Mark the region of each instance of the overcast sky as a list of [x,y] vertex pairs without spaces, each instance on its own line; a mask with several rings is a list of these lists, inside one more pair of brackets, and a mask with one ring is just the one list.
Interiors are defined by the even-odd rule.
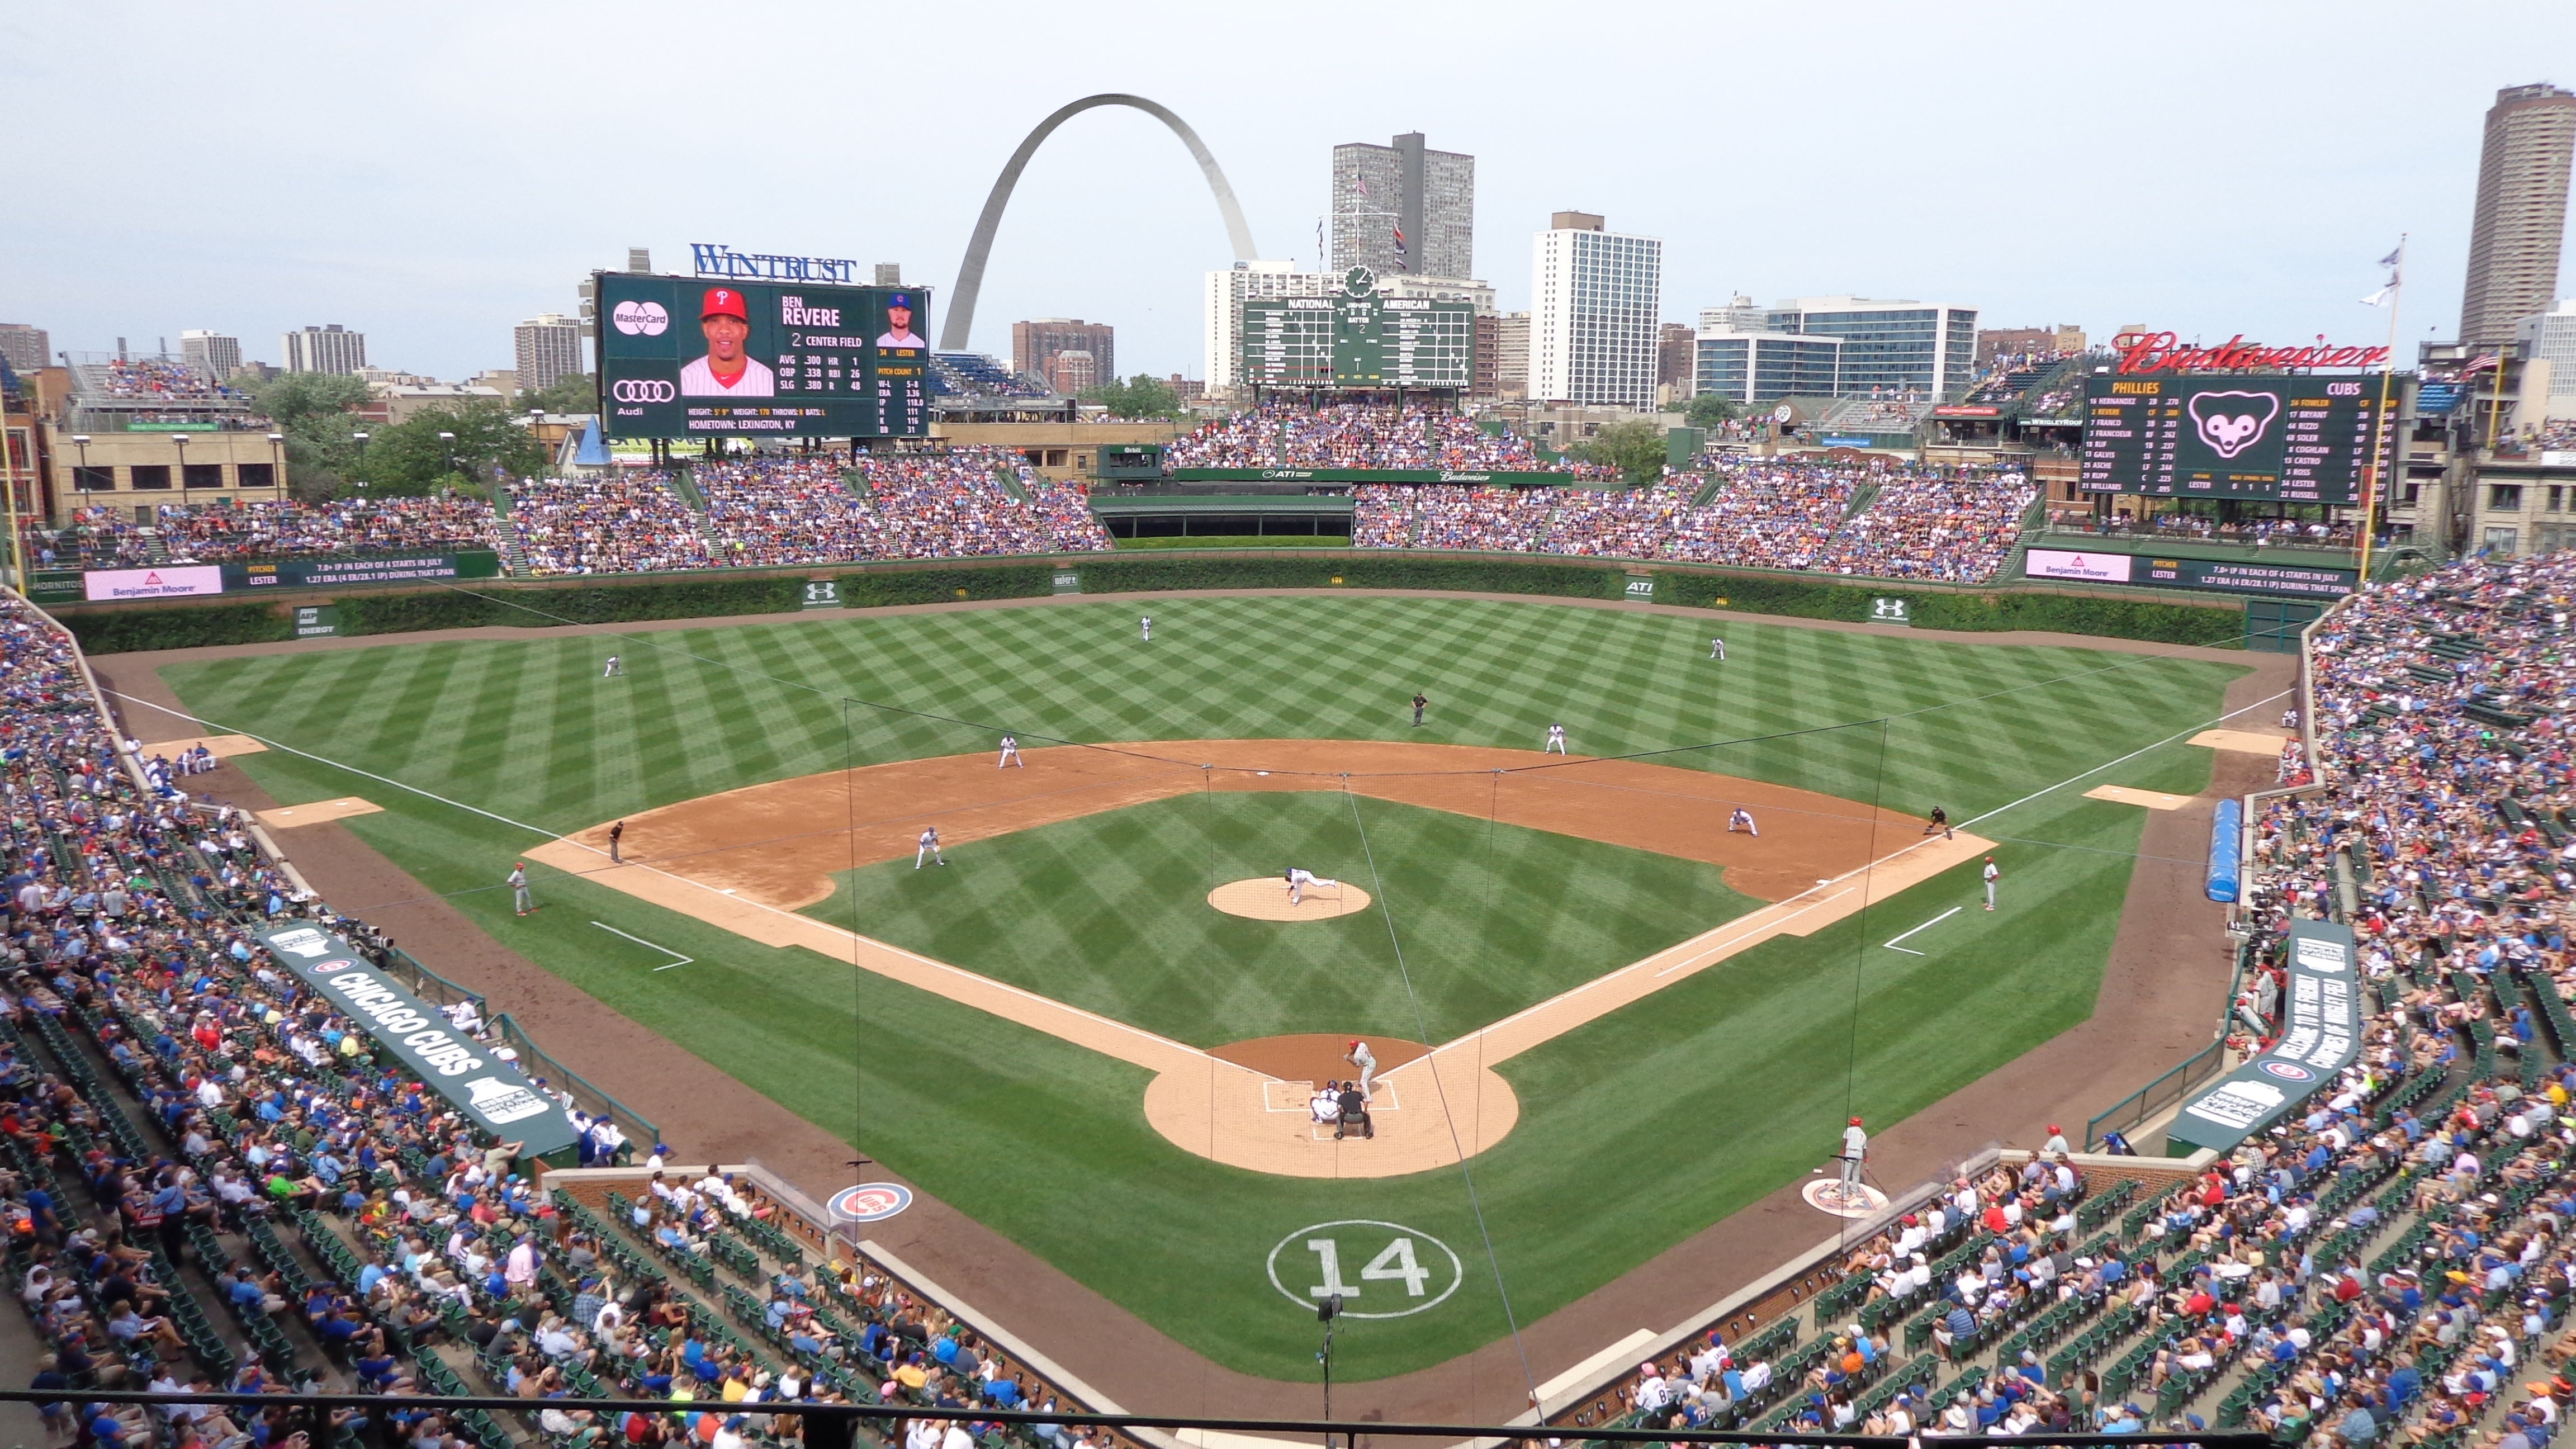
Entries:
[[[334,321],[368,334],[370,361],[452,379],[510,363],[510,324],[542,310],[574,311],[580,276],[648,244],[660,270],[685,269],[689,242],[885,262],[935,290],[933,330],[994,173],[1028,129],[1058,104],[1096,91],[1134,91],[1174,108],[1206,139],[1241,198],[1261,255],[1314,265],[1332,144],[1414,131],[1477,158],[1476,269],[1513,309],[1527,304],[1531,233],[1564,208],[1665,240],[1664,317],[1680,322],[1740,291],[1759,299],[1846,292],[1978,306],[1987,325],[2147,323],[2210,340],[2380,339],[2388,316],[2358,304],[2401,231],[2413,234],[2404,335],[2449,337],[2456,322],[2484,110],[2500,85],[2576,81],[2576,4],[2161,3],[2153,6],[1756,4],[821,4],[184,4],[92,3],[0,9],[0,84],[12,101],[11,204],[0,224],[0,317],[50,328],[57,350],[149,349],[196,326],[239,335],[248,357],[277,362],[281,330]],[[1218,214],[1180,143],[1143,114],[1103,108],[1071,120],[1034,159],[1003,224],[976,317],[974,347],[1006,354],[1013,319],[1064,314],[1116,325],[1120,371],[1202,375],[1200,276],[1233,260]]]

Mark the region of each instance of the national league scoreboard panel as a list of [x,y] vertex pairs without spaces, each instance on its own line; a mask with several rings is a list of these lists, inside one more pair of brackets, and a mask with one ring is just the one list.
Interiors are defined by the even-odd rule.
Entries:
[[2387,452],[2396,444],[2379,426],[2381,378],[2289,375],[2137,378],[2099,375],[2088,378],[2080,476],[2080,489],[2095,492],[2349,505],[2359,503],[2375,438]]
[[929,299],[923,288],[812,285],[603,272],[597,276],[602,403],[608,436],[624,438],[751,437],[919,437],[929,433]]

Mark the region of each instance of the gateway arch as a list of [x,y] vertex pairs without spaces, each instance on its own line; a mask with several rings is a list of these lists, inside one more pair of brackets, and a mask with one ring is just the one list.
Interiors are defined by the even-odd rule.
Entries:
[[1123,106],[1143,111],[1164,123],[1188,149],[1206,177],[1227,228],[1236,259],[1248,262],[1257,253],[1237,200],[1214,157],[1188,125],[1172,111],[1148,99],[1131,94],[1105,93],[1085,97],[1059,108],[1035,127],[1012,154],[993,186],[974,229],[941,330],[939,348],[946,352],[966,349],[988,256],[1008,201],[1025,166],[1043,141],[1069,118],[1083,111],[1104,106]]

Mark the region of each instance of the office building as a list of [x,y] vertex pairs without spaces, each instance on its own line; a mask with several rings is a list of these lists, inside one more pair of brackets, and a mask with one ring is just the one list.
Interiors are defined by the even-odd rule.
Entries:
[[1059,351],[1049,358],[1043,375],[1054,392],[1077,397],[1101,385],[1103,377],[1095,356],[1086,349],[1072,348]]
[[1241,387],[1241,355],[1244,306],[1248,301],[1296,297],[1325,298],[1341,288],[1343,280],[1339,272],[1301,272],[1285,261],[1254,260],[1236,263],[1231,269],[1206,273],[1203,297],[1203,340],[1207,389],[1214,393]]
[[2516,329],[2528,387],[2531,374],[2544,365],[2548,368],[2545,407],[2546,416],[2552,420],[2576,420],[2576,299],[2562,300],[2550,311],[2525,318]]
[[346,330],[340,323],[320,327],[310,326],[281,336],[281,370],[288,372],[308,372],[353,375],[366,366],[364,333]]
[[1474,157],[1427,149],[1422,133],[1407,133],[1386,146],[1354,143],[1334,147],[1331,196],[1331,269],[1339,273],[1363,265],[1383,279],[1402,273],[1449,278],[1473,277]]
[[26,324],[0,323],[0,358],[4,358],[13,370],[24,375],[53,364],[49,335],[46,329]]
[[1715,393],[1747,406],[1769,404],[1791,396],[1818,397],[1835,395],[1843,342],[1837,337],[1778,332],[1768,327],[1768,314],[1739,296],[1734,307],[1703,309],[1694,342],[1694,391]]
[[1695,374],[1695,329],[1688,324],[1661,323],[1658,330],[1657,375],[1659,401],[1690,396]]
[[1661,240],[1608,232],[1603,216],[1559,211],[1533,241],[1528,396],[1538,400],[1648,408],[1655,404],[1659,356]]
[[563,377],[583,372],[583,351],[579,321],[559,314],[545,313],[517,324],[514,329],[515,375],[519,388],[537,392],[551,387]]
[[239,339],[208,330],[192,329],[180,333],[182,361],[220,383],[241,368],[242,358]]
[[1501,399],[1523,400],[1528,397],[1531,318],[1527,311],[1499,315],[1493,320],[1494,396]]
[[1978,315],[1976,309],[1908,300],[1880,300],[1842,296],[1798,298],[1776,304],[1766,313],[1765,330],[1779,335],[1839,338],[1835,395],[1912,394],[1931,401],[1949,401],[1964,393],[1973,381]]
[[2576,94],[2544,83],[2501,89],[2486,118],[2458,339],[2474,353],[2512,344],[2519,322],[2546,311],[2555,295],[2571,170],[2576,161]]
[[1113,325],[1089,323],[1077,318],[1042,318],[1012,324],[1012,366],[1016,373],[1051,379],[1054,359],[1066,351],[1081,350],[1089,355],[1095,377],[1103,379],[1116,378]]

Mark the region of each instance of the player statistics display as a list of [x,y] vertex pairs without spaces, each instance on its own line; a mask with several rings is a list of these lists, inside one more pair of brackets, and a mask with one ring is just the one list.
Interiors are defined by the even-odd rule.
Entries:
[[754,283],[603,272],[597,279],[603,405],[610,437],[805,436],[838,437],[925,436],[928,430],[929,298],[921,289]]
[[[2341,378],[2287,375],[2135,378],[2101,375],[2089,378],[2079,485],[2086,491],[2335,504],[2358,503],[2375,437],[2390,451],[2395,439],[2381,438],[2377,425],[2381,380],[2376,376]],[[2392,407],[2401,392],[2390,388]]]

